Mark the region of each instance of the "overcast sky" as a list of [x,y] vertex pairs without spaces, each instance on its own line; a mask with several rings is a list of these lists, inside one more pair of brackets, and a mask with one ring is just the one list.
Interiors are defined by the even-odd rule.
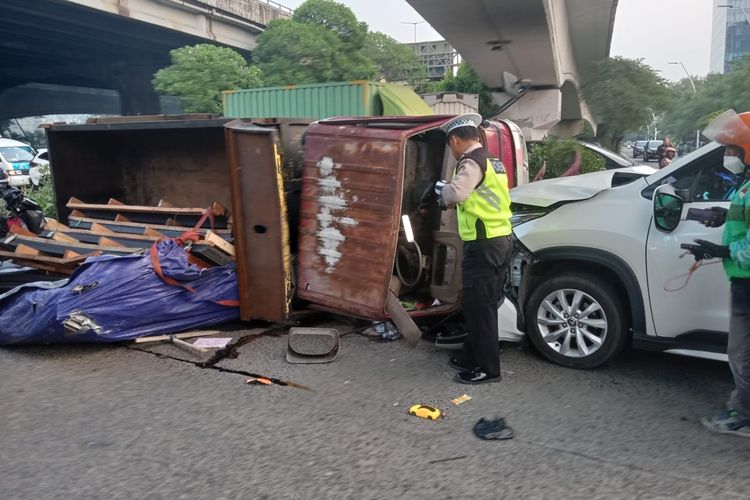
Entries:
[[[709,64],[713,0],[619,0],[612,45],[611,55],[619,55],[631,58],[643,58],[645,62],[661,72],[667,79],[678,80],[684,76],[682,68],[669,62],[682,61],[691,74],[701,76],[709,72]],[[402,42],[411,42],[414,38],[414,26],[401,23],[424,21],[405,0],[337,0],[351,8],[359,20],[367,22],[371,30],[383,32]],[[416,25],[417,41],[439,40],[443,38],[426,23]],[[298,7],[304,0],[277,0],[290,8]],[[660,21],[665,23],[663,28],[658,25]]]

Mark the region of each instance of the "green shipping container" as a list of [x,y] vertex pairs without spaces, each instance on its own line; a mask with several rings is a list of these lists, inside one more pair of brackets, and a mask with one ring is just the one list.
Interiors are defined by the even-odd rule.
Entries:
[[308,118],[319,119],[344,116],[420,115],[432,114],[432,111],[422,99],[408,87],[363,81],[276,87],[250,89],[224,92],[224,116],[235,118]]

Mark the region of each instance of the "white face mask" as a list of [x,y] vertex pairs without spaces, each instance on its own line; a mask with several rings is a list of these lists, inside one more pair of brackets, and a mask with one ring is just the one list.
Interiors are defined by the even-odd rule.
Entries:
[[739,174],[743,172],[746,168],[744,163],[739,157],[733,156],[724,156],[724,168],[735,174]]

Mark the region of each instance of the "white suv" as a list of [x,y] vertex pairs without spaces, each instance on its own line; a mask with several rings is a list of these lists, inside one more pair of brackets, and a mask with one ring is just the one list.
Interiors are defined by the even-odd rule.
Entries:
[[[579,368],[593,368],[614,357],[628,343],[643,348],[726,361],[726,346],[729,322],[729,286],[720,263],[704,263],[685,284],[693,259],[679,247],[698,238],[720,243],[722,228],[708,228],[685,217],[689,208],[727,207],[736,179],[723,168],[723,146],[712,143],[658,171],[642,166],[537,182],[512,189],[516,251],[511,268],[507,299],[500,309],[500,339],[517,341],[524,332],[543,356],[562,365]],[[666,222],[662,212],[655,221],[655,205],[660,193],[677,194],[685,203],[677,201],[676,214]]]

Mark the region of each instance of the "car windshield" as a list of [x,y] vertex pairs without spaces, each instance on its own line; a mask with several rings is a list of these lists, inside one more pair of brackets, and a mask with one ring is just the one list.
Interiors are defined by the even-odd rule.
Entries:
[[9,147],[0,147],[0,152],[7,162],[22,162],[31,161],[33,157],[32,149],[30,147],[18,146],[13,146]]
[[638,146],[644,146],[649,141],[637,141],[636,144]]

